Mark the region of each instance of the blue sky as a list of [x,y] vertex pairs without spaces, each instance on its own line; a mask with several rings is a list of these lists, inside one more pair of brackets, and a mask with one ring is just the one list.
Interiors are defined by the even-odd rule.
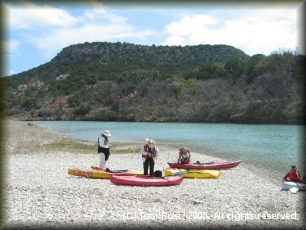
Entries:
[[4,34],[4,57],[5,63],[4,68],[5,76],[22,72],[48,62],[64,48],[73,44],[88,42],[126,42],[144,45],[174,45],[223,44],[233,46],[244,51],[247,55],[262,54],[268,55],[282,49],[294,50],[301,47],[298,34],[300,26],[298,9],[304,1],[276,1],[268,3],[252,1],[228,1],[198,2],[194,1],[181,3],[161,2],[145,3],[133,1],[121,1],[117,2],[105,1],[80,1],[70,4],[65,1],[32,1],[1,1],[4,12],[2,26]]

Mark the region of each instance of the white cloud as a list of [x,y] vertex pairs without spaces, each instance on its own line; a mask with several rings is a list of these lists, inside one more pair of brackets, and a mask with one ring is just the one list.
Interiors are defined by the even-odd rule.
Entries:
[[106,10],[105,10],[103,5],[100,3],[94,2],[91,4],[94,9],[89,11],[86,11],[84,15],[90,19],[91,20],[93,20],[97,18],[98,17],[102,16],[106,14]]
[[72,16],[66,11],[62,9],[55,8],[47,5],[42,6],[38,6],[33,4],[26,4],[21,6],[15,6],[9,5],[9,27],[16,29],[36,29],[37,27],[42,28],[51,26],[62,27],[66,27],[71,26],[75,24],[80,21],[80,19]]
[[[115,14],[109,13],[105,12],[107,11],[102,11],[98,10],[94,9],[96,10],[88,10],[84,13],[84,17],[82,17],[84,23],[97,24],[109,22],[109,23],[122,24],[126,24],[128,20],[128,19]],[[88,18],[90,21],[85,20]]]
[[171,44],[179,45],[183,46],[186,45],[186,41],[184,37],[180,36],[171,36],[167,38],[167,42],[163,44],[166,44],[164,45]]
[[[149,30],[138,30],[133,26],[127,23],[128,19],[113,13],[108,13],[103,5],[95,1],[89,1],[86,6],[95,6],[95,8],[90,10],[87,7],[81,16],[75,17],[62,9],[60,9],[48,6],[38,6],[31,4],[28,5],[24,8],[14,6],[9,7],[10,11],[11,26],[10,30],[13,32],[18,32],[22,31],[22,43],[25,45],[31,45],[41,50],[44,57],[48,58],[52,57],[63,48],[72,44],[101,41],[122,40],[133,38],[139,39],[143,39],[153,34],[153,31]],[[39,26],[38,30],[32,31]]]
[[92,42],[107,41],[116,39],[119,40],[123,40],[129,38],[135,38],[142,39],[153,34],[153,32],[149,30],[141,31],[136,31],[135,28],[129,25],[112,24],[100,25],[91,25],[87,24],[79,28],[59,29],[50,33],[43,37],[30,37],[32,43],[37,45],[39,49],[41,49],[46,57],[53,57],[59,50],[72,44],[75,44],[87,42]]
[[94,20],[96,18],[96,14],[95,14],[91,12],[85,12],[85,14],[84,15],[91,20]]
[[181,20],[173,22],[165,27],[165,28],[169,35],[163,45],[186,45],[209,44],[224,44],[233,46],[242,50],[250,55],[260,53],[268,55],[270,53],[280,48],[286,48],[293,49],[297,46],[296,41],[295,10],[257,10],[255,11],[241,11],[242,14],[238,14],[230,19],[222,18],[209,15],[198,15],[183,17]]
[[203,15],[195,15],[193,16],[187,16],[180,20],[181,21],[171,23],[170,25],[165,26],[166,30],[171,34],[174,34],[178,36],[188,36],[192,34],[196,33],[200,34],[207,31],[209,27],[209,26],[214,25],[217,23],[215,19],[209,16]]

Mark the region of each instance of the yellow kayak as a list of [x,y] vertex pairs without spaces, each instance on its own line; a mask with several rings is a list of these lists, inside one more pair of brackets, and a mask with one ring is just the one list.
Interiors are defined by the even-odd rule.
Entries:
[[143,171],[135,170],[118,170],[111,172],[107,172],[103,170],[85,170],[74,168],[69,168],[68,170],[68,174],[72,175],[77,176],[92,178],[104,179],[108,179],[113,175],[127,176],[136,175],[143,175]]
[[167,168],[169,169],[165,169],[164,172],[165,176],[171,176],[179,172],[184,172],[186,173],[182,176],[185,178],[217,178],[221,176],[222,174],[222,172],[218,170],[214,170],[198,169],[189,169],[191,170],[183,169],[179,169]]

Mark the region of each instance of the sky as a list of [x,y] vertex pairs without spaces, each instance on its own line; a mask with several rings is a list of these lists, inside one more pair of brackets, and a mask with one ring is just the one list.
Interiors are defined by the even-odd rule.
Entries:
[[75,1],[71,3],[64,1],[5,1],[1,1],[3,13],[1,18],[3,57],[4,63],[2,75],[7,76],[19,73],[37,67],[50,61],[64,48],[74,44],[81,44],[87,42],[125,42],[142,45],[169,46],[180,46],[205,44],[216,45],[220,44],[232,46],[241,50],[248,55],[262,54],[267,55],[282,50],[293,50],[300,49],[299,33],[301,26],[299,10],[304,1],[277,1],[271,2],[257,1],[188,1],[172,3],[167,1],[160,2],[136,1]]

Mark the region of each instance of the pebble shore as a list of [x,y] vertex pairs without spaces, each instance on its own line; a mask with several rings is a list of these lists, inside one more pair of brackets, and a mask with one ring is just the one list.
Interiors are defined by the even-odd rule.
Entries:
[[[79,229],[191,229],[305,229],[305,192],[300,192],[293,194],[288,191],[281,191],[281,177],[278,184],[251,171],[243,161],[237,168],[223,170],[223,175],[217,179],[184,179],[180,185],[155,187],[124,186],[114,185],[107,179],[93,179],[68,175],[68,168],[90,169],[91,165],[98,165],[98,153],[89,154],[54,151],[23,153],[15,149],[10,142],[6,160],[7,174],[4,185],[6,194],[4,211],[6,215],[6,223],[2,229],[62,229],[66,228]],[[115,154],[116,144],[113,142],[113,149],[106,167],[113,169],[129,169],[142,170],[142,164],[140,153]],[[162,170],[168,167],[167,162],[172,162],[176,160],[177,149],[164,146],[160,146],[160,154],[155,164],[155,170]],[[202,154],[192,153],[193,159],[202,159],[206,161],[221,160],[210,156],[203,156]],[[25,125],[21,121],[20,125]],[[50,132],[46,128],[45,132]]]

